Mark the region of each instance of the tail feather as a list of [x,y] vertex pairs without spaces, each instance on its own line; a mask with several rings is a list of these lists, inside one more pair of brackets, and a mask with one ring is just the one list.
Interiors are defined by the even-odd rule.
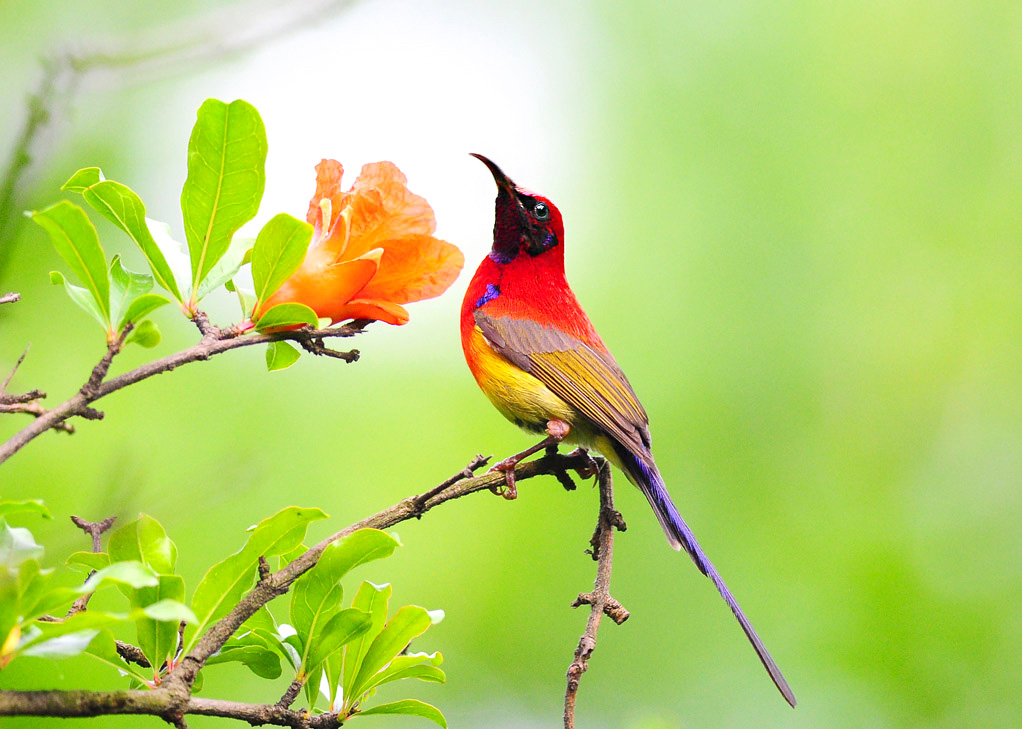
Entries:
[[714,566],[707,557],[690,529],[676,508],[655,465],[626,451],[622,448],[617,448],[618,454],[625,466],[626,473],[645,495],[672,547],[685,550],[702,573],[710,578],[738,621],[778,690],[793,708],[796,704],[796,699],[786,680],[763,643]]

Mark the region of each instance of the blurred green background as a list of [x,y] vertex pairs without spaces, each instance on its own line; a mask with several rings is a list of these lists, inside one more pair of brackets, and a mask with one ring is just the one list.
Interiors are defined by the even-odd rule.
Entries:
[[[356,342],[364,357],[354,366],[304,357],[289,371],[266,374],[260,350],[236,352],[147,381],[102,401],[105,421],[79,423],[74,437],[47,433],[0,468],[3,496],[44,498],[57,519],[31,525],[53,565],[86,544],[65,517],[154,514],[180,546],[180,569],[193,588],[207,566],[242,546],[245,528],[286,505],[320,506],[333,518],[311,530],[316,538],[437,483],[481,451],[502,457],[529,444],[479,393],[462,360],[456,323],[461,293],[489,244],[494,189],[488,173],[465,153],[487,153],[518,182],[551,197],[565,214],[568,278],[649,410],[658,460],[681,509],[784,670],[802,704],[792,712],[777,695],[723,603],[685,557],[669,551],[641,496],[621,479],[618,500],[630,528],[618,541],[612,590],[634,616],[622,627],[606,624],[579,696],[579,726],[636,729],[676,727],[1017,727],[1022,725],[1022,369],[1022,6],[1014,2],[532,2],[506,4],[370,1],[317,8],[306,23],[197,63],[97,69],[62,87],[7,216],[54,202],[60,184],[77,168],[95,164],[141,193],[152,217],[169,221],[180,238],[179,198],[193,113],[205,97],[246,98],[260,108],[268,133],[267,191],[256,227],[280,210],[303,215],[319,157],[337,156],[353,174],[363,162],[393,158],[434,206],[441,235],[466,251],[466,272],[443,298],[414,306],[406,328],[376,325]],[[517,502],[476,495],[397,528],[406,548],[355,576],[395,584],[395,601],[445,609],[448,617],[416,647],[445,652],[448,685],[416,687],[415,695],[441,706],[453,727],[559,727],[566,669],[586,616],[567,607],[595,576],[584,549],[595,521],[597,494],[587,487],[569,495],[549,478],[526,483]],[[311,5],[85,2],[0,3],[0,138],[10,154],[45,54],[159,46],[178,38],[238,39],[252,26],[284,27]],[[41,229],[18,220],[0,246],[0,289],[21,291],[22,303],[0,308],[0,373],[33,345],[11,389],[43,388],[55,404],[75,391],[104,350],[100,330],[47,281],[48,270],[63,267]],[[56,663],[21,658],[0,675],[1,687],[118,687],[123,681],[85,659]],[[207,669],[205,696],[272,702],[284,690],[231,665]],[[166,337],[157,352],[129,351],[114,366],[119,372],[195,342],[195,330],[169,307],[155,315]],[[142,266],[112,226],[99,224],[105,247]],[[111,718],[89,726],[162,726],[157,718]],[[228,324],[235,312],[227,298],[210,304],[215,320]],[[3,439],[27,422],[8,415],[0,423]],[[413,726],[421,719],[376,719],[379,726]],[[4,727],[58,725],[25,718]],[[192,727],[224,725],[194,717]]]

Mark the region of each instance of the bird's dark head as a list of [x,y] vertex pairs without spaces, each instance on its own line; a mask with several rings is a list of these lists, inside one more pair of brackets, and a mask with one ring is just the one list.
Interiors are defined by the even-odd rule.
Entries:
[[489,257],[498,263],[507,263],[520,255],[537,256],[560,246],[563,240],[563,225],[560,213],[550,200],[517,185],[494,163],[483,155],[471,153],[487,166],[494,178],[498,189],[495,205],[495,217],[492,249]]

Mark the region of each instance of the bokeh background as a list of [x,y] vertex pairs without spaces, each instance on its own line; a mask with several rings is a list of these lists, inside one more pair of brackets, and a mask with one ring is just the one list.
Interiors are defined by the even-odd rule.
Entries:
[[[104,349],[101,333],[46,277],[62,265],[42,231],[17,215],[60,198],[59,185],[77,168],[96,164],[143,195],[151,217],[169,221],[178,236],[187,136],[203,98],[246,98],[263,113],[269,140],[266,194],[253,230],[279,210],[304,215],[319,158],[336,156],[354,176],[362,163],[391,158],[435,207],[440,235],[465,250],[468,268],[445,297],[413,306],[407,327],[374,326],[356,342],[364,356],[356,366],[304,357],[288,371],[266,374],[261,351],[240,351],[148,381],[101,402],[107,419],[38,439],[0,469],[3,496],[44,498],[58,518],[31,524],[54,566],[85,544],[65,517],[153,514],[181,547],[180,568],[192,588],[208,566],[241,546],[245,527],[289,504],[321,507],[333,517],[311,529],[315,538],[439,482],[479,452],[508,455],[529,443],[479,394],[462,360],[455,321],[462,291],[489,244],[494,189],[488,172],[466,152],[485,152],[520,183],[550,196],[565,214],[568,278],[650,411],[657,456],[677,501],[789,678],[802,704],[792,712],[777,695],[711,584],[666,545],[641,496],[627,485],[617,491],[630,530],[619,538],[612,591],[634,614],[623,627],[606,624],[579,697],[580,727],[634,729],[681,727],[1017,727],[1022,725],[1022,150],[1022,6],[1014,2],[518,2],[364,0],[356,3],[18,2],[0,1],[0,138],[6,159],[25,121],[25,99],[42,78],[41,56],[132,52],[197,41],[196,59],[99,65],[60,85],[17,188],[0,249],[0,289],[21,291],[22,303],[0,309],[0,372],[33,345],[12,387],[45,389],[54,403],[74,393]],[[568,495],[550,478],[526,483],[515,503],[479,494],[396,529],[406,546],[392,559],[362,568],[357,577],[395,584],[395,600],[448,612],[417,646],[446,653],[447,686],[414,686],[412,694],[441,706],[453,727],[559,727],[565,672],[586,618],[567,604],[591,584],[595,568],[583,552],[594,524],[597,496],[588,486]],[[0,676],[0,687],[117,687],[122,681],[84,658],[55,664],[22,658]],[[272,702],[283,691],[231,664],[207,669],[205,695]],[[169,306],[155,316],[166,337],[157,352],[128,351],[114,365],[119,372],[192,343],[196,331]],[[116,230],[98,220],[105,247],[143,265]],[[112,718],[89,726],[162,726],[156,718]],[[232,302],[209,300],[214,320],[232,322]],[[379,726],[423,726],[422,720],[376,718]],[[26,422],[8,415],[0,423],[4,439]],[[56,726],[58,722],[5,720],[10,727]]]

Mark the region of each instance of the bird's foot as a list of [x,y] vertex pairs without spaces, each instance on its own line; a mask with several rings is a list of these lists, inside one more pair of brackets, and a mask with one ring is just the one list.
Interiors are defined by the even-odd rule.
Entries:
[[513,500],[517,498],[517,494],[515,474],[515,468],[521,459],[517,456],[513,456],[496,464],[491,468],[491,472],[496,471],[503,473],[504,479],[504,484],[492,488],[493,493],[502,497],[507,500]]
[[572,457],[579,458],[581,462],[579,466],[574,469],[580,478],[585,479],[598,476],[601,466],[589,453],[587,449],[580,447],[568,454],[568,457]]
[[570,432],[570,425],[562,420],[552,419],[547,422],[546,429],[548,437],[531,447],[496,464],[491,468],[489,472],[498,471],[504,473],[504,485],[492,487],[492,491],[508,500],[513,500],[517,498],[517,492],[515,478],[515,467],[525,458],[539,451],[552,446],[556,449],[556,445],[564,439]]

